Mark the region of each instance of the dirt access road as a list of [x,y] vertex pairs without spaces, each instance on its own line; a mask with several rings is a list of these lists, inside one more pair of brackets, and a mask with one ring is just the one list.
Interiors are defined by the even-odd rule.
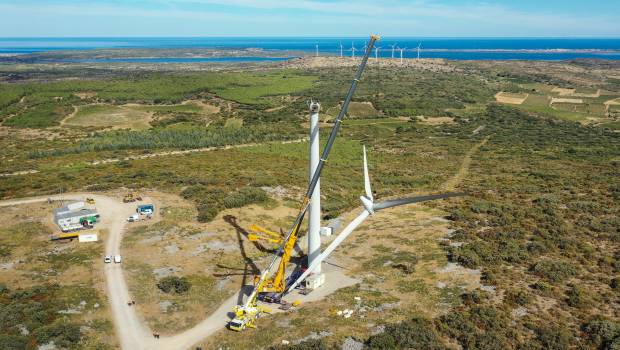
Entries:
[[[128,306],[127,302],[132,299],[129,293],[121,264],[107,264],[104,269],[106,284],[106,289],[113,317],[116,333],[122,348],[129,350],[167,350],[186,349],[223,328],[229,320],[228,314],[237,303],[237,295],[226,300],[214,313],[192,328],[174,336],[154,339],[152,331],[141,320],[133,307]],[[123,203],[118,199],[101,195],[86,193],[74,193],[61,196],[50,196],[1,201],[0,206],[12,206],[45,201],[49,199],[56,200],[84,200],[87,196],[95,199],[97,209],[101,216],[101,221],[98,226],[108,229],[109,233],[105,245],[105,255],[122,255],[121,248],[122,235],[125,229],[127,217],[135,212],[135,203]],[[103,263],[103,258],[94,263]]]

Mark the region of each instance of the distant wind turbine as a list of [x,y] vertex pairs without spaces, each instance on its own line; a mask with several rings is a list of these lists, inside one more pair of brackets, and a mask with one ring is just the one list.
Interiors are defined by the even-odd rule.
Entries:
[[351,50],[352,56],[350,57],[355,58],[355,54],[356,48],[355,49],[354,44],[352,41],[352,45]]
[[406,47],[404,48],[399,48],[400,52],[400,63],[402,66],[403,62],[403,52],[406,48]]
[[375,47],[375,59],[378,60],[379,55],[379,51],[381,47],[377,47],[379,46]]
[[343,46],[341,41],[340,43],[340,56],[342,59],[343,55]]
[[394,44],[390,45],[392,48],[391,54],[391,58],[394,59],[395,57],[395,48],[397,45],[398,44]]
[[318,57],[319,55],[319,46],[320,45],[316,44],[316,51],[315,56]]
[[417,57],[418,61],[420,59],[420,55],[421,47],[422,46],[421,42],[420,42],[417,47]]

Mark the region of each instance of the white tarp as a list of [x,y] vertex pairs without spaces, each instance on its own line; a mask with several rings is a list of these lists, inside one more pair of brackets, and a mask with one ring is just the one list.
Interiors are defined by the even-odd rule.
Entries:
[[84,208],[85,204],[83,201],[79,201],[77,202],[69,203],[67,206],[68,209],[72,211],[73,211]]
[[80,234],[78,238],[80,243],[85,242],[94,242],[98,241],[98,237],[97,234]]

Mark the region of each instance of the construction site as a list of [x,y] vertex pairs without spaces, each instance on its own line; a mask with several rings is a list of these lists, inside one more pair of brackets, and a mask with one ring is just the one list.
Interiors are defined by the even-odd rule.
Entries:
[[[618,315],[617,212],[617,144],[618,66],[585,62],[462,62],[425,58],[423,44],[407,48],[373,35],[346,48],[342,43],[323,57],[318,49],[305,57],[205,70],[172,65],[142,68],[121,62],[106,71],[97,63],[80,62],[76,74],[60,63],[48,73],[29,71],[34,80],[10,86],[16,91],[0,129],[2,159],[0,229],[0,307],[8,317],[1,320],[0,349],[129,349],[133,350],[218,349],[613,349]],[[57,119],[36,120],[44,108]],[[73,79],[84,70],[93,76],[87,79]]]

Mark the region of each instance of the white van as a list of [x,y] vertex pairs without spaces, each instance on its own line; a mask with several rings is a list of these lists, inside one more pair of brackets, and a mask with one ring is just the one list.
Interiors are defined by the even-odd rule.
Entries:
[[115,255],[114,258],[114,262],[117,263],[121,263],[122,261],[122,259],[120,255]]

